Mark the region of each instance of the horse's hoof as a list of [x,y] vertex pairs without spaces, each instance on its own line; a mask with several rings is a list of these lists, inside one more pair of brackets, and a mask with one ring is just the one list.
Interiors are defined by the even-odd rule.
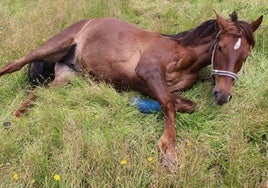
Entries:
[[19,110],[15,110],[17,111],[13,112],[13,115],[16,117],[20,118],[23,114],[24,113]]
[[176,108],[178,112],[185,113],[190,113],[194,112],[196,107],[196,103],[193,101],[189,100],[185,100],[184,103],[182,103],[176,104]]
[[178,169],[178,165],[179,167],[177,159],[174,159],[169,156],[166,156],[162,158],[161,161],[163,167],[168,170],[172,172],[177,172],[179,168]]

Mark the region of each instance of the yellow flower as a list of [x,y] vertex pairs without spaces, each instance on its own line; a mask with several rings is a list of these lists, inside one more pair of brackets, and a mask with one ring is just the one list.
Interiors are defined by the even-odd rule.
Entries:
[[187,141],[186,145],[190,147],[193,145],[190,141]]
[[15,181],[19,180],[19,176],[16,172],[13,176],[13,179],[17,180]]
[[122,165],[126,165],[127,163],[127,161],[125,160],[121,160],[120,164]]
[[148,157],[148,161],[151,162],[153,161],[153,158],[152,157]]
[[46,38],[45,40],[43,37],[42,42],[46,42]]
[[56,174],[57,175],[53,175],[55,176],[53,177],[55,181],[59,181],[60,179],[60,175]]

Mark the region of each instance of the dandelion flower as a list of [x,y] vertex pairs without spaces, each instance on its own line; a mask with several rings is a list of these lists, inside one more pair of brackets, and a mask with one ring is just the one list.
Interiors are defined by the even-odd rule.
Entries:
[[125,160],[123,160],[119,163],[122,165],[126,165],[127,163],[127,161]]
[[190,147],[193,145],[190,141],[187,141],[186,145]]
[[46,42],[46,38],[45,40],[43,37],[42,42]]
[[13,179],[17,181],[18,179],[19,181],[19,176],[16,172],[13,176]]
[[148,157],[148,161],[151,162],[153,161],[153,158],[152,157]]
[[53,175],[55,176],[53,177],[55,181],[59,181],[60,179],[60,175],[56,174],[57,175]]

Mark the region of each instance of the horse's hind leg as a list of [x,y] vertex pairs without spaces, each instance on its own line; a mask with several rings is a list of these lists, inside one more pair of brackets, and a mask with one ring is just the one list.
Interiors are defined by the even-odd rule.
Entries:
[[14,72],[19,70],[25,65],[35,61],[41,60],[44,59],[49,61],[47,62],[55,62],[59,61],[66,55],[73,44],[73,38],[70,38],[63,41],[58,41],[57,43],[53,43],[49,40],[47,43],[33,51],[21,58],[13,61],[4,66],[5,67],[0,70],[0,76],[4,75],[5,74]]
[[36,89],[35,89],[33,90],[29,93],[27,98],[20,106],[13,114],[17,117],[20,117],[27,112],[29,108],[33,106],[33,102],[36,98],[35,92],[36,94]]
[[49,86],[53,86],[51,87],[62,85],[70,82],[70,78],[77,75],[78,73],[72,68],[71,68],[68,66],[62,63],[56,63],[54,70],[55,70],[55,78],[49,85]]
[[14,72],[19,70],[24,66],[29,63],[40,60],[47,60],[47,62],[59,62],[69,51],[75,44],[74,39],[77,34],[85,25],[88,21],[81,21],[67,28],[58,34],[49,39],[45,44],[34,50],[23,57],[19,59],[13,61],[9,63],[0,70],[0,76],[4,75],[5,74]]
[[[54,66],[55,77],[53,81],[49,84],[47,85],[55,87],[56,86],[62,85],[69,82],[71,77],[77,75],[77,72],[72,68],[62,63],[56,63],[55,68]],[[36,98],[36,92],[37,88],[35,88],[29,93],[27,98],[13,114],[17,117],[21,117],[24,114],[28,112],[29,108],[30,108],[33,106],[33,102]]]

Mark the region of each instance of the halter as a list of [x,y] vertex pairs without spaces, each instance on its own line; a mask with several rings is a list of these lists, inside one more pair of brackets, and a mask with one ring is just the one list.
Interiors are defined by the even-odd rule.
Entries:
[[212,45],[210,51],[212,50],[211,65],[212,70],[211,71],[211,77],[213,78],[214,74],[215,75],[225,76],[233,78],[235,82],[238,80],[238,77],[236,73],[230,71],[214,69],[214,58],[216,49],[216,45],[217,46],[219,41],[219,37],[222,32],[222,30],[220,30],[217,34],[215,40]]

